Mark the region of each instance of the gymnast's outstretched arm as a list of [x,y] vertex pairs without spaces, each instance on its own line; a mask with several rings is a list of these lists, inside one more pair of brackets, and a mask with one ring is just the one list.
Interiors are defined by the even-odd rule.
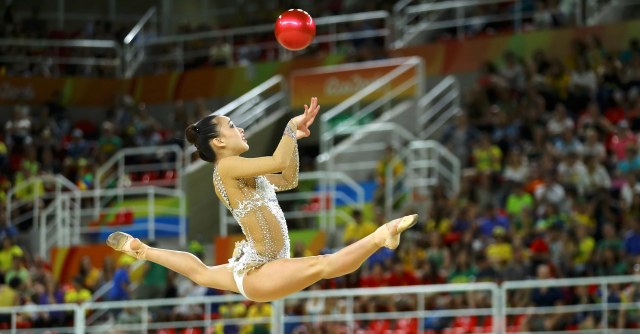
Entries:
[[233,156],[221,159],[218,163],[218,169],[220,173],[232,178],[246,178],[275,173],[279,173],[285,170],[293,156],[294,150],[296,149],[297,143],[295,135],[297,126],[293,118],[288,122],[283,135],[273,155],[269,156],[254,158],[246,158],[238,156]]
[[274,185],[276,191],[284,191],[296,188],[298,184],[299,162],[299,157],[297,144],[295,148],[294,146],[293,154],[287,167],[283,170],[281,174],[270,174],[266,175],[269,182]]
[[220,173],[232,178],[245,178],[266,175],[271,183],[273,183],[279,191],[291,189],[297,186],[298,172],[299,163],[298,156],[297,139],[305,138],[310,135],[309,127],[313,122],[320,108],[317,104],[317,98],[312,98],[311,103],[309,107],[305,105],[305,113],[292,119],[288,122],[282,137],[277,147],[272,156],[253,158],[245,158],[237,156],[228,157],[220,160],[218,164]]

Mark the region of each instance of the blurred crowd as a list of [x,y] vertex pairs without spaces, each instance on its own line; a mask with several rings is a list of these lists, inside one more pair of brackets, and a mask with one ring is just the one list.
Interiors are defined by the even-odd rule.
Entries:
[[[12,207],[11,217],[24,217],[14,223],[19,231],[29,231],[34,223],[28,214],[36,205],[43,209],[53,200],[53,196],[42,196],[54,192],[57,183],[50,179],[33,177],[61,175],[81,190],[89,190],[95,187],[96,182],[101,182],[103,188],[136,185],[150,185],[169,186],[175,182],[176,172],[171,164],[176,158],[175,154],[167,152],[136,156],[134,163],[166,163],[157,171],[141,171],[128,173],[117,178],[97,180],[96,171],[120,149],[126,148],[171,145],[183,146],[183,132],[187,125],[209,113],[204,100],[200,99],[188,106],[177,100],[171,113],[154,112],[144,103],[136,103],[127,95],[115,96],[113,105],[104,113],[104,121],[98,122],[89,117],[77,118],[73,122],[59,92],[55,92],[49,102],[39,106],[15,105],[10,118],[0,131],[0,224],[6,226],[6,200],[12,188],[16,189],[11,196],[16,203]],[[114,171],[106,170],[104,175],[110,176]]]
[[[640,274],[640,63],[640,42],[633,38],[624,50],[606,50],[595,35],[573,41],[572,52],[562,59],[550,58],[542,49],[522,59],[509,51],[496,63],[486,63],[464,97],[465,104],[450,126],[442,131],[440,139],[464,166],[460,192],[454,193],[441,186],[434,188],[426,202],[428,215],[405,238],[396,252],[382,248],[356,273],[314,284],[309,290],[479,282]],[[45,105],[34,107],[18,105],[0,133],[0,306],[85,302],[92,299],[105,283],[114,283],[100,300],[118,300],[215,295],[223,292],[202,288],[154,263],[138,264],[126,257],[105,259],[100,269],[84,258],[78,275],[64,285],[54,279],[51,267],[44,259],[34,256],[20,243],[19,234],[32,228],[28,221],[14,227],[7,222],[5,202],[8,190],[17,185],[16,200],[29,203],[48,186],[38,183],[23,187],[32,176],[62,174],[82,190],[94,187],[96,169],[120,148],[178,143],[185,126],[209,112],[200,100],[192,111],[179,101],[169,119],[158,119],[145,104],[137,104],[128,96],[117,96],[104,123],[70,122],[59,92]],[[486,290],[463,293],[431,294],[420,300],[414,295],[355,298],[355,312],[411,311],[422,304],[432,312],[421,325],[429,332],[455,327],[461,333],[492,329],[491,318],[482,316],[441,317],[436,310],[489,307],[492,301]],[[572,288],[537,288],[510,292],[507,301],[510,307],[575,305],[601,302],[605,293],[598,285]],[[603,318],[602,312],[580,311],[567,316],[510,315],[508,325],[511,331],[546,331],[600,328]],[[569,1],[521,2],[534,10],[530,23],[537,27],[563,26],[574,21]],[[373,213],[351,212],[355,221],[344,228],[342,239],[346,245],[369,234],[385,222],[380,209],[381,193],[376,193]],[[286,314],[316,316],[346,313],[348,305],[344,298],[316,298],[286,304]],[[270,317],[271,310],[268,304],[245,302],[211,306],[215,317]],[[52,37],[35,14],[32,22],[18,24],[6,10],[2,32],[4,37]],[[358,333],[415,332],[416,319],[358,321]],[[200,304],[152,311],[152,321],[200,320],[204,309]],[[26,313],[18,318],[22,325],[43,327],[70,323],[70,315],[64,312]],[[343,323],[313,321],[288,324],[286,333],[348,333]],[[640,291],[636,285],[608,284],[608,303],[640,302]],[[639,313],[625,309],[608,313],[609,327],[639,328]],[[268,325],[231,325],[218,321],[215,333],[269,333]],[[198,64],[227,65],[232,61],[223,40]],[[383,159],[375,172],[382,183],[387,168],[393,168],[395,176],[404,174],[403,162],[390,154]],[[99,23],[78,38],[111,38],[115,35],[108,23]],[[141,322],[140,311],[125,309],[107,316],[122,324]],[[29,75],[48,75],[33,64],[6,73]],[[131,175],[129,181],[165,177],[161,175]],[[307,255],[304,244],[293,246],[293,256]],[[325,10],[329,14],[343,10],[339,1]],[[189,250],[202,258],[202,248],[193,243]],[[495,31],[501,27],[484,26],[472,33]],[[135,270],[141,270],[139,283],[131,278]],[[185,26],[182,33],[204,29]],[[19,49],[6,49],[9,54],[23,54]],[[0,327],[11,319],[0,316]],[[412,210],[424,200],[416,197]],[[252,61],[265,56],[254,53]],[[509,6],[491,9],[509,11]]]
[[[144,64],[138,71],[148,74],[210,66],[250,65],[255,62],[278,59],[279,50],[273,37],[271,30],[265,32],[221,38],[203,38],[149,46],[146,57],[159,57],[153,61]],[[522,16],[522,30],[553,28],[575,25],[586,20],[575,13],[583,13],[574,0],[523,0],[516,4],[512,1],[476,5],[465,9],[464,18],[475,18],[462,28],[445,28],[433,31],[425,36],[425,42],[458,38],[463,34],[467,38],[513,32],[514,24],[512,19],[494,19],[500,16],[513,16],[517,13]],[[15,44],[0,46],[0,52],[16,58],[0,62],[0,75],[17,76],[37,76],[52,77],[78,75],[115,77],[121,74],[121,56],[115,47],[32,46]],[[117,26],[107,19],[90,21],[82,25],[58,29],[53,27],[52,21],[43,17],[38,6],[33,6],[29,15],[20,20],[14,12],[13,5],[10,1],[5,7],[0,33],[0,38],[66,40],[81,39],[114,40],[118,46],[133,27],[121,24]],[[234,14],[220,16],[210,22],[199,22],[192,20],[175,24],[175,34],[199,34],[233,28],[272,24],[275,18],[286,9],[299,7],[295,1],[258,2],[233,7]],[[331,47],[329,43],[316,43],[305,50],[303,55],[317,55],[332,52],[348,55],[350,61],[361,61],[381,58],[384,54],[384,39],[374,38],[338,41],[336,47]],[[326,0],[305,4],[304,9],[315,17],[383,10],[393,14],[394,1],[348,1]],[[373,21],[354,21],[334,27],[335,33],[368,32],[386,28],[383,20]],[[161,36],[156,26],[145,25],[132,43],[152,40]],[[445,11],[433,11],[419,17],[433,21],[450,20],[450,13]],[[74,61],[58,61],[66,58]]]

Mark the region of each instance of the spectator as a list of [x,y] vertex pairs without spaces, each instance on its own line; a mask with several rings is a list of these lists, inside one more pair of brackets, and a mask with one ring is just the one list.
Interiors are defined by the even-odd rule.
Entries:
[[19,278],[22,283],[26,287],[31,288],[31,279],[29,270],[25,266],[24,261],[22,257],[14,256],[12,260],[12,265],[10,269],[5,273],[5,283],[7,284],[15,277]]
[[217,38],[209,50],[209,61],[211,65],[216,66],[229,66],[232,62],[233,56],[230,44],[226,42],[223,38]]
[[389,286],[388,277],[384,273],[383,268],[381,263],[375,263],[372,267],[370,272],[361,275],[360,282],[360,287],[367,288],[373,288],[380,287]]
[[529,175],[529,171],[528,160],[523,156],[521,150],[514,149],[509,151],[509,152],[503,173],[503,180],[508,184],[515,185],[524,183],[528,179]]
[[384,207],[387,172],[391,168],[391,174],[396,182],[404,172],[405,167],[403,162],[397,158],[395,149],[391,146],[386,146],[383,158],[377,162],[375,173],[376,183],[377,181],[376,190],[374,196],[374,204],[378,207]]
[[402,262],[397,261],[393,265],[392,271],[389,276],[388,281],[389,286],[407,286],[414,285],[418,284],[418,280],[414,272],[405,268]]
[[455,119],[455,123],[448,127],[443,133],[441,140],[456,157],[460,159],[461,167],[467,167],[470,165],[471,149],[473,143],[475,143],[479,136],[478,130],[473,126],[469,124],[468,118],[463,112],[459,112]]
[[534,204],[533,197],[531,194],[525,191],[524,184],[520,183],[514,183],[513,190],[507,198],[506,203],[506,211],[509,216],[510,220],[520,220],[517,218],[521,218],[523,214],[532,209]]
[[[543,287],[539,288],[533,288],[532,293],[531,299],[534,305],[538,307],[543,306],[556,306],[562,304],[562,294],[559,288],[553,287]],[[551,274],[551,270],[549,266],[545,264],[542,264],[537,267],[537,272],[536,279],[541,280],[546,280],[552,278]]]
[[[165,295],[167,287],[168,270],[164,267],[153,262],[145,262],[143,271],[144,270],[142,282],[137,291],[136,299],[142,299],[163,298]],[[149,243],[150,247],[155,247],[154,242]]]
[[588,227],[584,225],[576,225],[577,233],[577,238],[578,244],[577,253],[574,258],[575,272],[577,275],[581,276],[585,274],[588,268],[587,267],[592,258],[592,254],[594,253],[596,243],[595,242],[594,238],[589,235]]
[[70,162],[74,162],[81,158],[85,158],[89,156],[90,148],[90,144],[83,138],[84,134],[81,129],[76,128],[72,130],[71,137],[71,141],[67,144],[66,149],[66,154],[67,158]]
[[598,139],[598,133],[594,129],[590,128],[585,131],[585,136],[586,138],[582,149],[585,159],[588,159],[588,157],[594,157],[597,163],[604,163],[607,157],[605,148],[603,143]]
[[113,287],[109,291],[109,295],[108,299],[111,301],[119,301],[128,300],[130,296],[131,290],[130,286],[131,282],[129,276],[129,271],[130,265],[134,262],[133,258],[126,255],[119,256],[118,263],[119,266],[116,270],[113,276]]
[[624,242],[624,248],[626,253],[631,256],[636,256],[640,255],[640,224],[636,219],[630,223],[631,229],[626,232]]
[[[0,285],[0,307],[12,307],[20,305],[20,297],[19,290],[22,284],[19,277],[15,277],[5,285]],[[11,320],[11,315],[3,314],[0,317],[0,323],[9,323]]]
[[364,219],[362,211],[358,209],[354,209],[351,215],[355,222],[351,222],[347,225],[343,234],[343,243],[348,244],[361,239],[370,234],[378,228],[373,222]]
[[564,187],[558,183],[558,179],[557,174],[553,171],[549,171],[543,175],[543,183],[535,189],[534,197],[540,204],[537,211],[542,211],[547,205],[562,206],[566,195]]
[[495,173],[499,173],[501,169],[502,151],[497,145],[492,145],[490,138],[486,135],[482,135],[478,144],[473,150],[473,157],[475,165],[475,170],[480,174],[487,175],[491,175]]
[[110,122],[104,122],[102,126],[102,135],[99,139],[97,143],[97,160],[100,162],[105,162],[110,157],[123,147],[123,143],[121,138],[115,133],[113,124]]
[[507,242],[507,231],[502,227],[499,226],[494,228],[493,233],[494,240],[487,246],[486,251],[486,255],[488,259],[492,264],[494,268],[503,268],[505,265],[513,260],[513,248],[511,244]]
[[[569,156],[572,154],[581,155],[583,151],[583,147],[582,143],[579,139],[575,137],[573,129],[567,129],[564,133],[554,141],[554,156],[560,158]],[[575,155],[574,158],[578,158]]]
[[452,271],[449,274],[447,281],[449,283],[469,283],[475,281],[477,271],[473,268],[467,252],[461,252],[456,255],[455,264]]
[[586,168],[585,172],[577,182],[579,193],[589,198],[591,198],[603,192],[607,192],[612,186],[611,178],[605,167],[599,162],[596,156],[589,155],[585,156]]
[[574,99],[588,100],[596,96],[598,81],[595,71],[589,66],[588,62],[585,58],[581,57],[577,59],[577,66],[571,73],[569,90]]
[[[64,303],[75,303],[80,304],[91,301],[92,297],[92,292],[85,288],[81,277],[75,277],[72,281],[72,286],[67,289],[64,294]],[[115,281],[114,283],[114,289],[115,287]]]
[[[37,304],[41,305],[62,304],[64,303],[64,295],[61,289],[56,286],[56,283],[51,275],[47,275],[43,283],[36,283],[34,288],[36,293]],[[63,311],[50,311],[52,312],[44,313],[39,320],[34,324],[38,327],[45,327],[62,326],[64,323],[64,318],[65,316]]]
[[608,142],[608,149],[613,153],[615,158],[619,161],[625,159],[626,155],[626,147],[630,145],[635,145],[637,142],[637,137],[629,128],[628,122],[624,121],[620,121],[617,125],[615,133],[611,137]]
[[638,171],[640,171],[640,155],[638,154],[636,144],[630,143],[625,149],[624,158],[618,161],[617,166],[617,172],[622,176],[630,174],[637,174]]
[[11,118],[5,125],[5,128],[9,146],[16,147],[25,144],[30,144],[32,141],[31,135],[32,125],[29,115],[29,110],[27,106],[20,105],[16,105]]
[[485,210],[485,214],[483,218],[480,219],[478,228],[481,236],[486,237],[492,237],[495,228],[499,227],[503,228],[506,233],[510,228],[510,223],[508,217],[500,212],[499,213],[499,208],[492,205],[488,205]]
[[566,108],[562,103],[558,103],[555,107],[552,118],[547,122],[546,128],[548,136],[553,140],[557,139],[557,138],[568,131],[572,131],[574,127],[574,123],[572,119],[568,116]]
[[92,265],[90,256],[86,255],[82,257],[77,277],[81,280],[83,287],[91,291],[95,291],[101,275],[100,270]]
[[[2,241],[2,248],[0,251],[0,273],[5,274],[10,270],[13,264],[15,258],[21,258],[24,254],[23,250],[19,246],[14,244],[10,238],[4,238]],[[2,281],[7,281],[3,279]]]

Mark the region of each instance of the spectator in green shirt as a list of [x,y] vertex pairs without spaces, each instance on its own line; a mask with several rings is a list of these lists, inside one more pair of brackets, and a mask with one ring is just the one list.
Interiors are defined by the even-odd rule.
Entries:
[[121,138],[115,134],[113,124],[109,122],[104,122],[102,128],[102,136],[98,139],[97,146],[97,161],[102,162],[106,161],[110,157],[122,148],[123,144]]
[[523,183],[519,182],[514,183],[514,191],[507,198],[506,206],[506,210],[512,220],[517,219],[525,210],[523,209],[528,209],[532,208],[534,203],[533,196],[525,191]]
[[608,223],[603,225],[602,232],[602,239],[598,241],[597,250],[598,256],[602,256],[605,250],[611,249],[617,255],[621,255],[623,248],[623,241],[617,235],[616,227],[612,223]]
[[[137,299],[144,299],[163,298],[166,294],[168,275],[168,270],[164,267],[153,262],[147,261],[144,265],[144,271],[142,283],[137,290]],[[154,244],[152,241],[150,245]]]

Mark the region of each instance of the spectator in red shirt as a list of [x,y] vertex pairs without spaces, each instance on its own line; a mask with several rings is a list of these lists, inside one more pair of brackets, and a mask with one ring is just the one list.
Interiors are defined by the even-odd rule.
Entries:
[[637,138],[635,134],[630,130],[627,121],[619,121],[616,132],[610,139],[608,145],[608,149],[614,153],[617,160],[624,160],[626,156],[626,147],[637,142]]
[[380,263],[375,263],[372,267],[370,272],[361,276],[360,281],[360,287],[365,288],[374,288],[386,286],[389,286],[389,281],[388,276],[384,274],[383,268]]
[[391,286],[405,286],[414,285],[418,284],[418,280],[414,272],[405,269],[402,262],[399,261],[394,263],[393,269],[388,278],[388,284]]

